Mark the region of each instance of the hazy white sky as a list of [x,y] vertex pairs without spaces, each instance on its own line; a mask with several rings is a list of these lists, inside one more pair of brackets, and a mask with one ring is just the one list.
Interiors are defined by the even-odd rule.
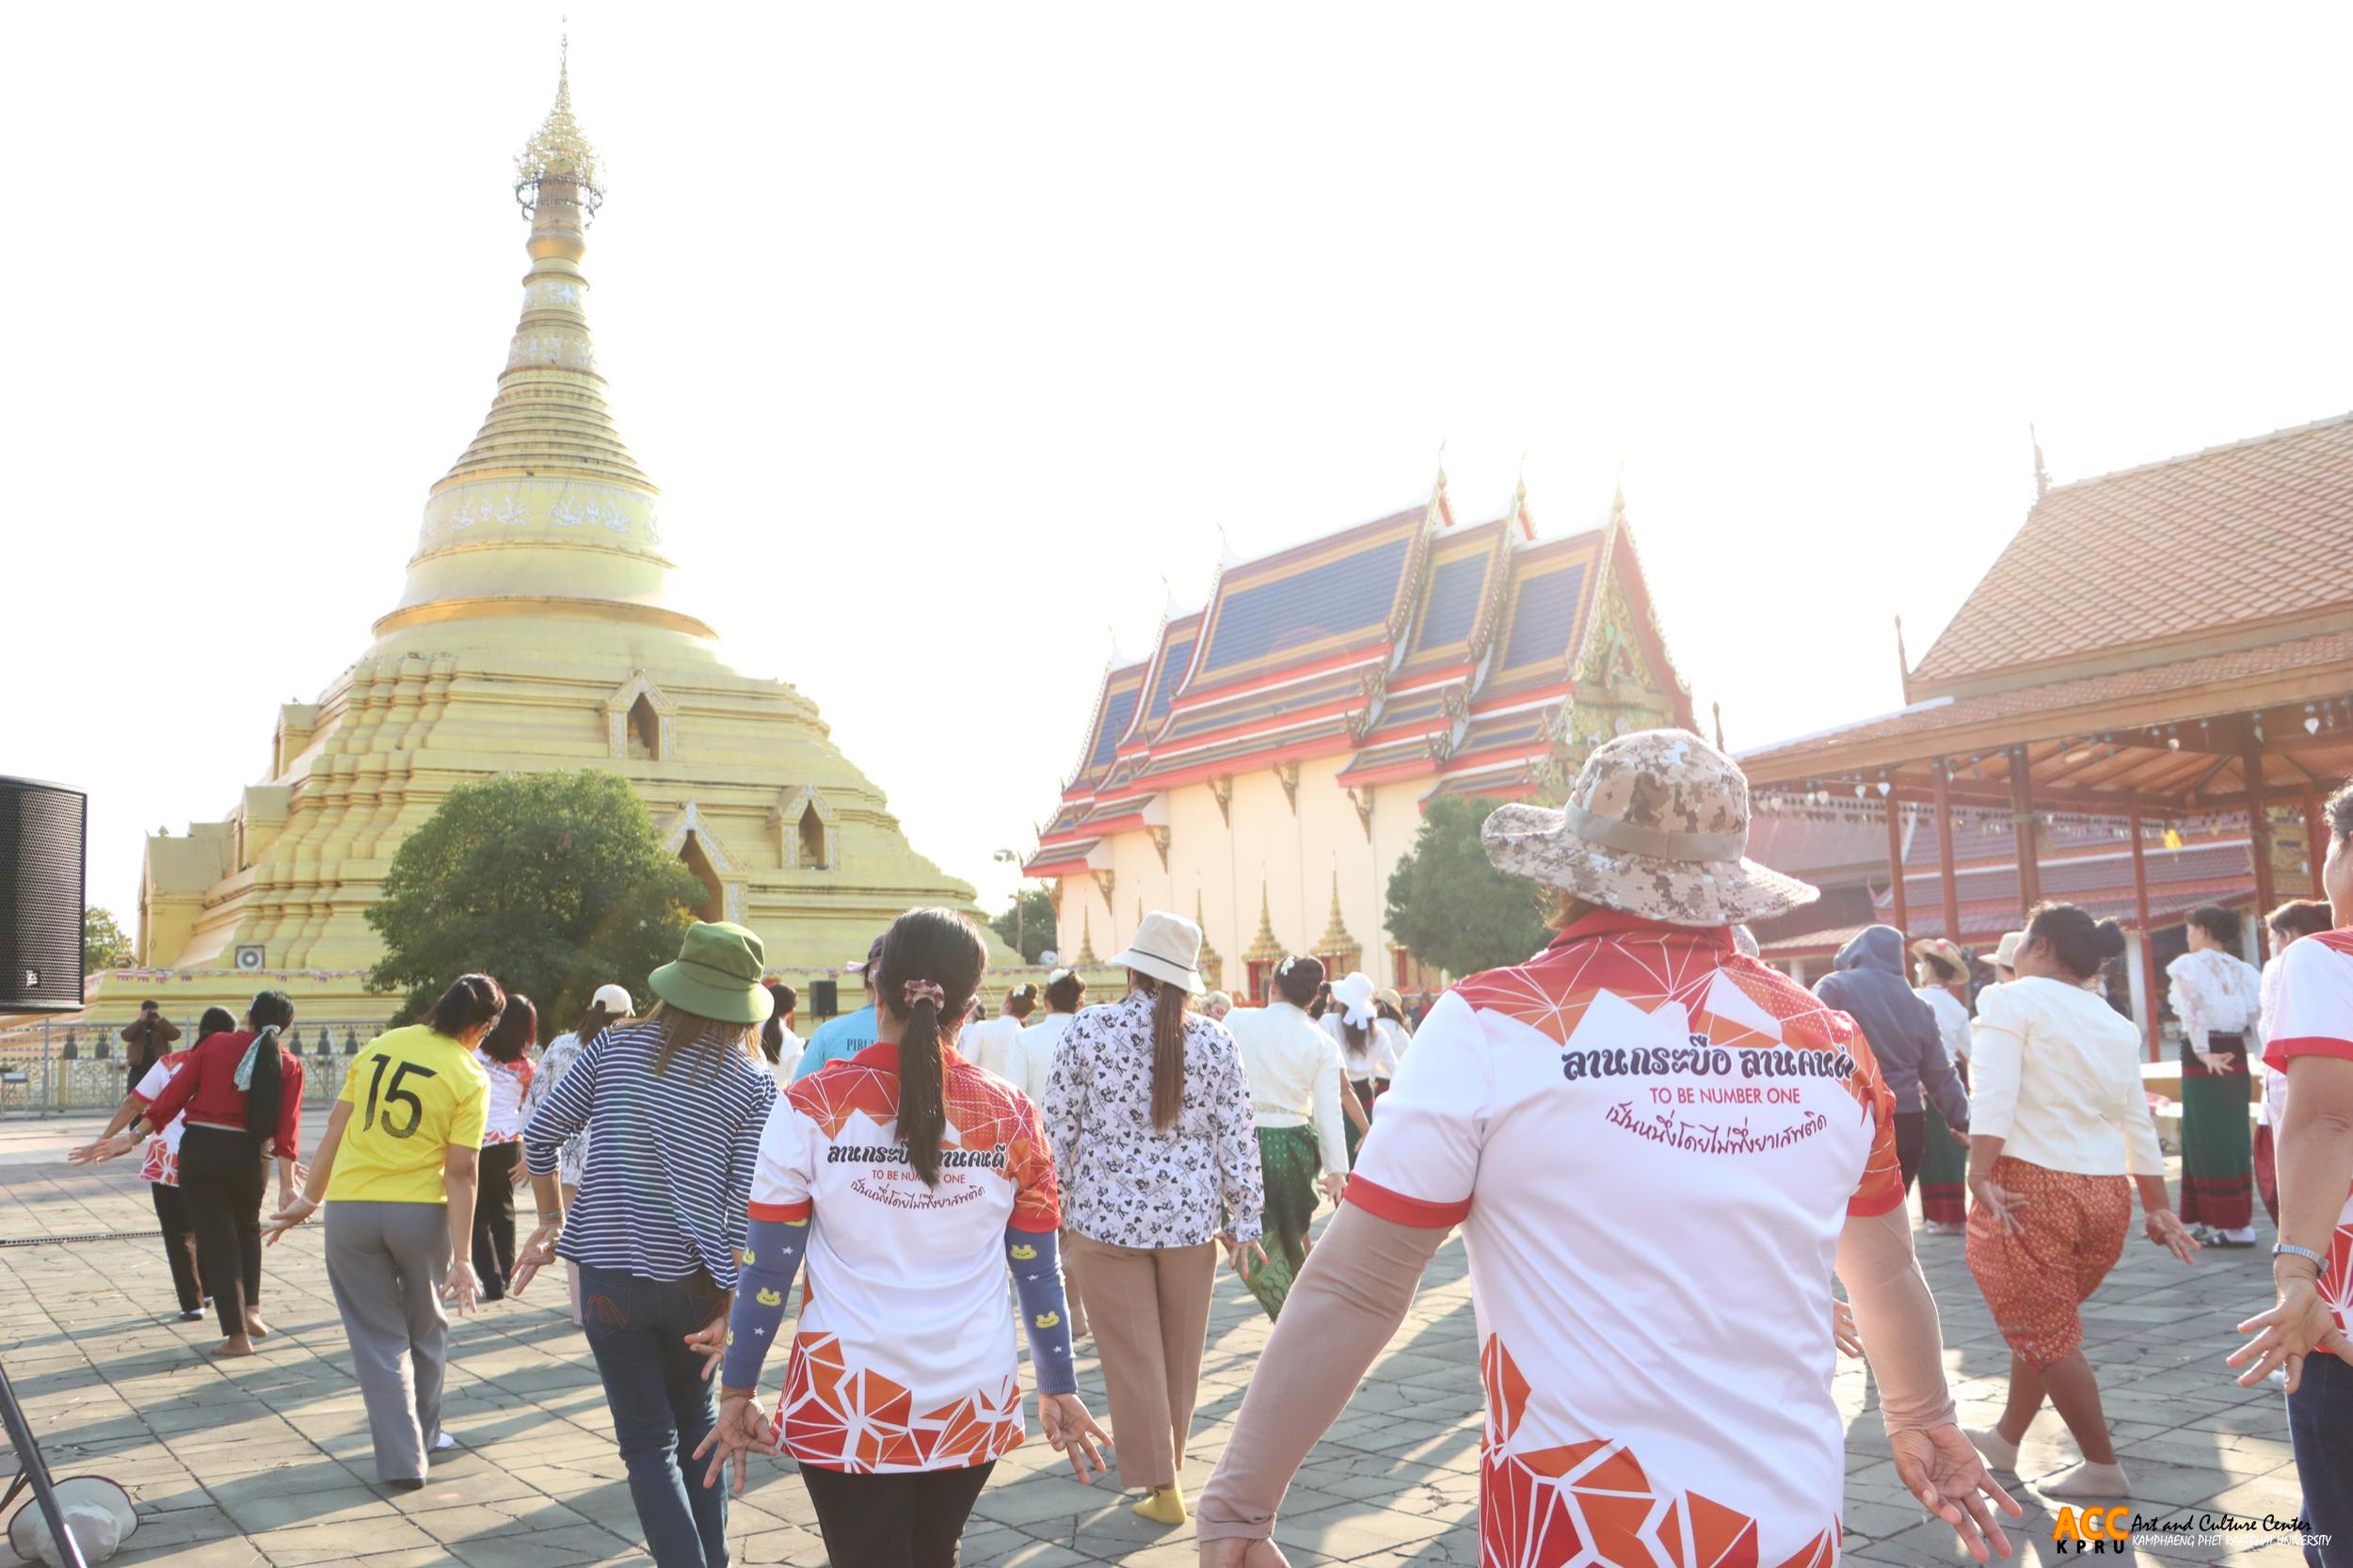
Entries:
[[623,433],[661,487],[682,603],[722,628],[738,666],[798,682],[932,856],[999,905],[1011,884],[989,852],[1027,846],[1074,758],[1110,636],[1146,641],[1168,577],[1189,602],[1204,596],[1223,528],[1249,554],[1420,500],[1440,441],[1466,509],[1499,506],[1524,450],[1533,508],[1547,533],[1597,521],[1618,474],[1678,662],[1737,748],[1897,704],[1891,616],[1904,614],[1916,659],[2018,523],[2031,496],[2030,419],[2062,480],[2343,411],[2353,400],[2346,13],[2281,8],[835,7],[725,10],[570,5],[11,8],[0,21],[0,144],[9,149],[0,445],[10,462],[4,654],[12,700],[0,768],[90,790],[92,900],[132,908],[142,830],[222,816],[264,766],[276,703],[318,695],[395,600],[424,494],[478,425],[519,308],[524,230],[508,193],[511,157],[551,101],[559,13],[568,9],[575,107],[611,172],[587,261],[599,348]]

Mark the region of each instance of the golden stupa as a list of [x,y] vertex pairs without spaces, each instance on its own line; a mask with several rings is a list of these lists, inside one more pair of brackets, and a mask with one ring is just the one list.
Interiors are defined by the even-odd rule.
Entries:
[[[899,911],[927,902],[971,909],[973,893],[908,845],[881,792],[832,744],[814,706],[790,684],[743,676],[721,660],[713,629],[670,601],[655,486],[627,451],[606,406],[585,312],[584,232],[604,197],[595,153],[572,117],[567,70],[560,70],[554,106],[517,159],[515,194],[531,223],[522,310],[489,411],[472,441],[430,490],[401,599],[374,627],[374,645],[315,702],[280,708],[267,781],[248,788],[230,819],[148,839],[139,905],[139,970],[108,978],[109,1001],[128,988],[165,997],[173,1014],[214,1000],[242,1005],[261,983],[284,984],[313,1018],[378,1017],[391,1000],[361,986],[381,947],[364,918],[399,843],[458,785],[504,773],[599,766],[631,779],[665,838],[708,889],[702,917],[741,921],[762,934],[773,969],[828,968],[857,956]],[[992,939],[993,962],[1016,962]]]

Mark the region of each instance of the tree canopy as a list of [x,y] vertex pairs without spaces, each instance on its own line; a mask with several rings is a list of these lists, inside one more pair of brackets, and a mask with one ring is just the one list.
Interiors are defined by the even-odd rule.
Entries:
[[1018,952],[1024,964],[1034,965],[1040,962],[1042,954],[1057,947],[1056,915],[1052,901],[1044,889],[1024,886],[1009,908],[988,920],[991,928],[1008,947]]
[[1386,888],[1386,923],[1391,938],[1407,946],[1418,961],[1459,977],[1495,967],[1521,963],[1549,942],[1539,888],[1494,870],[1481,843],[1479,831],[1497,802],[1452,796],[1429,803],[1412,848],[1400,859]]
[[568,1026],[601,984],[618,983],[644,999],[649,970],[672,959],[705,889],[691,871],[663,849],[648,812],[623,778],[607,771],[514,775],[460,787],[399,848],[368,919],[388,948],[367,981],[370,990],[405,992],[394,1022],[419,1017],[458,974],[479,970],[533,998],[547,1032]]
[[86,906],[83,919],[84,968],[86,972],[128,968],[136,963],[133,944],[109,910],[99,906]]

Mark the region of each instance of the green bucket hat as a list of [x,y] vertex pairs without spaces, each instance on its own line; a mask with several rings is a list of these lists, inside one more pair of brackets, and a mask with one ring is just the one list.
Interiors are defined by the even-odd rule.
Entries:
[[696,922],[685,935],[678,960],[653,970],[648,982],[654,995],[672,1005],[711,1019],[742,1024],[762,1023],[770,1017],[775,999],[760,983],[764,969],[764,944],[755,933],[737,924]]

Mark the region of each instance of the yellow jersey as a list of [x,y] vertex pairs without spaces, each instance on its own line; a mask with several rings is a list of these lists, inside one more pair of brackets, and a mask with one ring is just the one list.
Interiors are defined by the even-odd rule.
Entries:
[[392,1030],[376,1040],[351,1063],[339,1099],[351,1108],[343,1130],[326,1196],[327,1201],[445,1203],[444,1157],[449,1146],[479,1148],[485,1130],[489,1087],[487,1076],[466,1046],[424,1025]]

